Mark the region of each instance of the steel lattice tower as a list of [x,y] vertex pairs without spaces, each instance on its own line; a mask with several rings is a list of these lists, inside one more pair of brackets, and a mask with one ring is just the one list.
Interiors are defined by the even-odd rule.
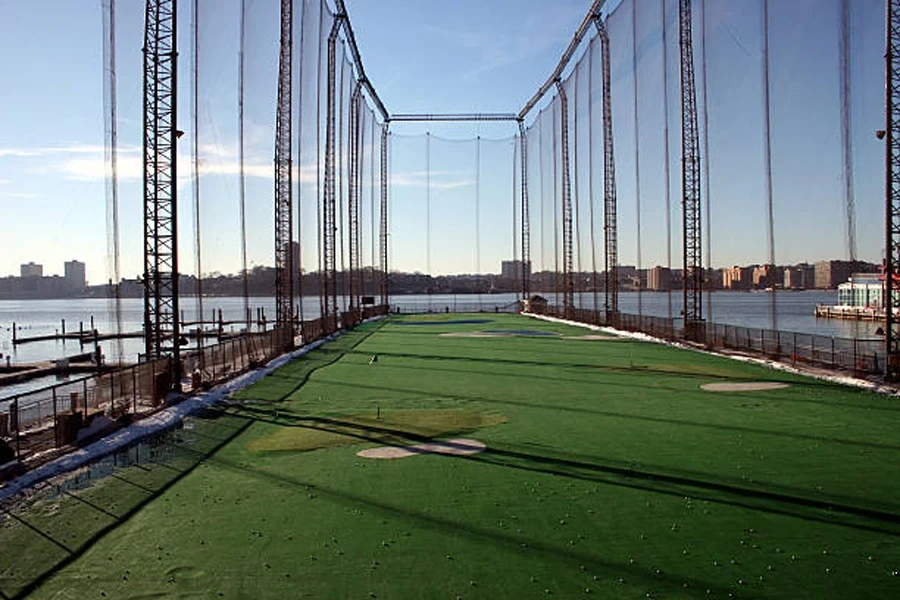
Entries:
[[568,99],[562,82],[558,79],[556,83],[560,101],[561,123],[561,140],[562,186],[563,248],[564,257],[563,266],[563,304],[564,314],[569,317],[574,307],[574,263],[573,240],[573,213],[570,170],[568,124]]
[[602,85],[602,118],[604,154],[604,230],[605,252],[604,264],[605,272],[605,301],[607,325],[614,325],[618,313],[617,230],[617,197],[615,171],[615,158],[612,119],[610,49],[608,33],[603,22],[598,16],[594,21],[601,41]]
[[144,116],[143,124],[144,134],[143,164],[144,168],[144,332],[146,358],[152,360],[171,353],[173,360],[173,385],[177,390],[180,386],[180,333],[178,311],[177,198],[176,141],[180,134],[176,127],[177,87],[176,0],[146,0],[143,68]]
[[900,0],[886,0],[886,64],[885,79],[886,101],[886,127],[885,131],[886,157],[886,203],[885,292],[886,344],[885,379],[896,380],[900,374],[900,322],[896,313],[900,308],[900,300],[897,293],[898,282],[895,274],[900,266]]
[[682,103],[682,139],[683,237],[684,284],[683,291],[684,323],[685,337],[699,341],[702,337],[702,273],[700,155],[692,37],[692,23],[691,0],[680,0],[679,14],[680,24],[681,87]]
[[275,265],[276,325],[285,335],[284,346],[293,346],[294,321],[293,316],[293,266],[292,225],[293,206],[292,197],[292,96],[293,0],[281,0],[281,29],[277,97],[275,153]]

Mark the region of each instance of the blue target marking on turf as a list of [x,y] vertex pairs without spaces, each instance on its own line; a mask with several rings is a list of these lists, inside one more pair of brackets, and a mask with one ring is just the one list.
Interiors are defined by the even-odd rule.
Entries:
[[555,332],[551,332],[534,330],[485,330],[484,333],[501,334],[506,334],[528,336],[557,336],[561,334]]
[[396,324],[400,325],[426,326],[441,325],[458,325],[481,324],[493,322],[491,319],[466,319],[462,320],[454,320],[432,321],[401,321]]

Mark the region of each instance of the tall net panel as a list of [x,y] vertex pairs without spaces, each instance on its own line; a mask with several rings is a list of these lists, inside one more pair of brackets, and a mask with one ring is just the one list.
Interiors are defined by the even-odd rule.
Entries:
[[[701,140],[701,237],[704,256],[707,320],[714,314],[716,304],[731,301],[717,289],[769,290],[767,309],[747,316],[747,323],[778,330],[780,312],[793,316],[791,298],[778,292],[785,288],[834,287],[836,270],[872,269],[873,265],[856,262],[860,256],[877,263],[880,253],[880,148],[865,136],[856,121],[880,111],[879,51],[883,14],[878,2],[847,3],[841,0],[812,0],[794,3],[704,1],[693,2],[693,60]],[[603,17],[610,44],[611,102],[617,197],[618,284],[622,312],[679,319],[683,312],[681,295],[671,293],[683,285],[684,251],[682,168],[682,108],[679,6],[676,1],[642,2],[622,1]],[[591,35],[542,104],[526,117],[529,184],[535,278],[555,303],[561,303],[568,270],[575,272],[576,306],[595,305],[593,275],[603,263],[602,244],[603,180],[601,54],[599,38]],[[565,175],[570,178],[572,230],[567,232]],[[810,244],[796,242],[798,227],[820,232]],[[565,173],[563,135],[568,137],[569,172]]]

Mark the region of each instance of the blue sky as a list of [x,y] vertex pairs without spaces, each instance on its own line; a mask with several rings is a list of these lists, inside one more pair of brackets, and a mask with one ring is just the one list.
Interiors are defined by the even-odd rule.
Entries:
[[[99,0],[0,1],[0,90],[0,203],[2,207],[0,275],[17,274],[20,262],[43,262],[46,273],[61,273],[63,260],[86,260],[90,282],[107,279],[106,202],[104,192],[101,9]],[[346,1],[367,72],[391,112],[517,111],[550,73],[591,3],[587,0],[350,0]],[[407,125],[395,124],[392,151],[391,251],[393,268],[442,272],[499,271],[499,261],[512,254],[512,125]],[[776,258],[779,264],[845,257],[837,86],[837,0],[771,2],[772,103]],[[762,189],[760,0],[707,0],[713,265],[766,262],[765,211]],[[236,102],[237,0],[202,0],[200,125],[203,271],[235,272],[240,265],[237,239]],[[883,3],[878,0],[854,0],[851,39],[853,129],[859,256],[880,261],[883,230],[883,149],[871,132],[883,126]],[[272,264],[271,145],[276,56],[277,1],[251,0],[247,56],[248,246],[251,264]],[[641,195],[641,257],[644,267],[666,263],[662,125],[662,14],[659,1],[649,0],[638,4],[638,93]],[[132,277],[141,270],[140,146],[142,2],[117,2],[120,197],[123,275]],[[634,265],[638,257],[634,154],[631,4],[625,1],[612,17],[617,165],[620,211],[620,263]],[[670,180],[673,265],[680,263],[680,150],[676,2],[667,1]],[[542,194],[532,191],[533,225],[533,257],[539,266],[553,267],[552,185]],[[182,271],[193,272],[192,220],[187,162],[180,168]],[[180,41],[182,82],[181,129],[189,130],[190,1],[182,1]],[[431,131],[431,227],[425,222],[424,132]],[[598,107],[598,94],[587,95],[589,52],[580,65],[578,101],[582,116],[590,99]],[[587,171],[584,167],[574,184],[582,216],[589,210]],[[307,210],[301,235],[308,259],[313,256],[315,223]],[[581,257],[587,267],[586,221],[582,221]],[[364,193],[364,237],[371,234]],[[182,137],[181,152],[186,159],[191,141]],[[480,171],[475,170],[476,149],[481,151]]]

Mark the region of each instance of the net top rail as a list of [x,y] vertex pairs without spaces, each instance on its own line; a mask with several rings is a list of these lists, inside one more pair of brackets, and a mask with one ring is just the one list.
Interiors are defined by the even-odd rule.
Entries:
[[551,75],[518,113],[462,113],[430,114],[402,113],[390,114],[380,98],[371,82],[366,75],[351,23],[343,0],[335,0],[335,18],[341,20],[351,52],[359,74],[359,83],[365,87],[385,122],[462,121],[522,121],[534,108],[561,77],[591,26],[601,15],[601,11],[607,0],[594,0],[590,8]]

